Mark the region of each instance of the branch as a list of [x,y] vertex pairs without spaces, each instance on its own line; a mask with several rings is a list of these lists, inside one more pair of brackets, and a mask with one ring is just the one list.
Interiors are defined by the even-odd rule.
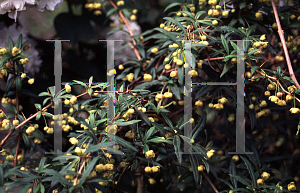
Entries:
[[[141,57],[136,47],[134,46],[136,46],[136,42],[133,36],[134,36],[132,31],[128,23],[121,10],[118,10],[118,12],[120,16],[124,22],[127,28],[133,42],[133,46],[131,47],[133,50],[138,60],[141,60]],[[109,0],[110,4],[115,8],[117,8],[117,7],[112,0]]]
[[219,193],[219,192],[209,178],[203,171],[201,172],[202,174],[206,179],[209,183],[210,185],[213,189],[215,193]]
[[[32,115],[27,119],[20,124],[16,127],[15,128],[14,130],[17,130],[18,129],[26,123],[30,121],[32,119],[37,116],[38,113],[43,112],[43,111],[51,106],[52,106],[53,102],[51,102],[51,103],[47,105],[47,106],[42,109],[42,111],[39,111],[37,112],[33,115]],[[2,140],[0,144],[0,148],[3,146],[6,141],[10,136],[13,132],[13,130],[10,130],[10,131],[6,137]]]
[[298,89],[300,89],[300,86],[297,80],[293,71],[292,65],[290,59],[288,51],[284,37],[284,36],[280,22],[277,11],[276,6],[274,2],[274,0],[271,0],[272,5],[278,29],[278,33],[283,47],[286,60],[289,71],[289,73],[293,81],[294,81],[297,88]]

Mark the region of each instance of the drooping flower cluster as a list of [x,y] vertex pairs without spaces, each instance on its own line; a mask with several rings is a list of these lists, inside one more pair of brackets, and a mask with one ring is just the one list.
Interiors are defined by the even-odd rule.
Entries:
[[[25,74],[29,73],[33,75],[37,73],[39,73],[42,61],[40,58],[38,50],[35,49],[36,43],[34,40],[28,37],[28,33],[25,29],[21,27],[17,27],[15,23],[7,28],[8,27],[5,27],[4,23],[0,23],[0,35],[1,33],[0,40],[0,48],[1,46],[0,53],[4,49],[8,47],[8,37],[10,36],[12,39],[14,43],[16,43],[20,34],[22,34],[23,38],[23,40],[28,40],[28,47],[31,47],[25,52],[30,55],[20,61],[22,64],[24,61],[24,70]],[[0,80],[0,89],[4,90],[5,88],[6,83],[2,80]],[[21,51],[15,49],[15,54],[19,54],[20,52]],[[2,0],[0,0],[0,5],[1,7]],[[11,78],[11,75],[8,77]],[[22,76],[24,77],[25,76],[26,78],[26,75]]]

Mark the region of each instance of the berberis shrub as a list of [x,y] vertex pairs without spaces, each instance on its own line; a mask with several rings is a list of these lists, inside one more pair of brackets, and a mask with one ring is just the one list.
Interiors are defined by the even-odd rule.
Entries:
[[[22,97],[34,97],[30,90],[36,84],[33,76],[23,71],[29,61],[26,52],[30,47],[20,34],[16,43],[9,37],[8,46],[0,49],[0,77],[7,83],[2,97],[1,132],[7,132],[0,143],[0,192],[60,192],[128,192],[221,192],[225,193],[242,192],[299,192],[300,176],[298,130],[300,87],[296,77],[299,75],[300,15],[299,1],[251,0],[232,0],[228,1],[208,0],[171,2],[164,7],[163,22],[153,29],[149,29],[138,35],[134,35],[128,23],[132,21],[142,22],[143,17],[151,17],[138,2],[105,0],[96,1],[72,0],[67,2],[70,8],[66,21],[76,20],[71,43],[76,53],[83,44],[82,35],[76,34],[82,24],[82,17],[99,25],[97,16],[119,16],[120,29],[115,29],[116,23],[110,23],[111,34],[121,31],[128,33],[132,41],[125,42],[116,52],[130,48],[136,57],[127,57],[127,62],[115,65],[115,69],[108,71],[107,75],[108,79],[114,78],[114,83],[95,83],[93,75],[86,82],[81,78],[64,85],[61,91],[55,90],[54,85],[44,89],[39,95],[43,102],[33,104],[36,111],[25,117]],[[0,1],[2,14],[25,10],[25,3],[34,4],[40,1],[23,1],[22,9],[14,0]],[[243,107],[245,114],[245,133],[242,124],[236,127],[237,95],[240,92],[244,93]],[[67,138],[64,143],[65,152],[54,150],[53,134],[56,139],[62,132]],[[238,90],[235,84],[226,85],[210,84],[205,83],[235,83],[241,77],[245,79],[244,90]],[[82,9],[82,15],[76,15],[71,11],[74,4]],[[241,145],[245,146],[245,153],[232,153]],[[67,36],[55,25],[59,39]],[[63,107],[63,112],[59,114],[53,113],[60,103]],[[237,65],[243,65],[246,74],[239,74]],[[192,92],[188,94],[187,83],[192,84]],[[192,107],[185,103],[188,96],[192,101]],[[236,40],[245,40],[241,48]],[[192,111],[191,117],[187,118],[187,109]],[[237,137],[245,135],[245,142]],[[110,104],[114,106],[113,111],[109,111]],[[2,5],[11,5],[5,10]],[[16,19],[17,15],[9,14]]]

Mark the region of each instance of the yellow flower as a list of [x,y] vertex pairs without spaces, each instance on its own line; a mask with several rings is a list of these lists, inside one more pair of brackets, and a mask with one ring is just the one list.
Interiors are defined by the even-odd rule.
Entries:
[[232,158],[232,159],[234,162],[238,162],[239,160],[239,156],[238,155],[234,155]]
[[18,155],[17,158],[18,161],[22,161],[23,159],[23,155]]
[[77,97],[76,96],[72,96],[70,100],[70,103],[74,105],[76,102],[77,104]]
[[218,103],[216,104],[213,105],[213,106],[216,110],[220,110],[224,108],[223,105],[224,104]]
[[194,76],[198,76],[198,72],[196,70],[192,70],[188,72],[188,75],[190,75],[194,77]]
[[65,85],[65,89],[67,93],[70,93],[71,91],[71,87],[68,83]]
[[34,143],[39,144],[42,142],[42,141],[37,138],[35,138],[34,141]]
[[224,104],[228,102],[228,100],[224,97],[223,97],[217,101],[220,102],[218,103]]
[[154,154],[153,150],[150,150],[145,153],[145,156],[148,160],[150,158],[154,158],[155,156],[155,152]]
[[261,176],[264,180],[265,180],[269,179],[270,175],[269,173],[265,172],[263,172]]
[[74,137],[71,137],[69,140],[70,143],[74,145],[77,145],[78,143],[78,139]]
[[177,77],[177,71],[172,71],[170,74],[171,77]]
[[73,175],[69,174],[67,174],[66,176],[65,174],[65,179],[69,180],[73,180]]
[[286,101],[282,100],[278,100],[277,105],[282,106],[286,106]]
[[156,54],[158,52],[158,48],[152,48],[151,51],[152,53]]
[[19,120],[13,120],[13,125],[15,126],[19,125]]
[[264,180],[260,178],[260,179],[257,180],[257,185],[259,186],[263,186],[264,184]]
[[149,74],[144,74],[144,80],[149,82],[150,81],[152,80],[152,76]]
[[295,114],[299,112],[299,108],[291,108],[290,111],[292,114]]
[[35,80],[33,79],[35,78],[31,78],[28,80],[28,84],[33,84]]
[[276,87],[274,86],[276,85],[270,84],[267,86],[268,91],[269,90],[275,90]]
[[153,178],[149,178],[148,180],[151,185],[156,184],[156,182]]
[[266,107],[267,105],[266,101],[264,100],[258,105],[261,107]]
[[13,161],[14,160],[14,156],[12,155],[8,155],[6,158],[7,161]]
[[155,173],[159,171],[159,166],[154,166],[151,168],[153,173]]
[[212,157],[215,151],[216,150],[211,150],[207,152],[207,157],[210,158]]
[[26,73],[22,73],[21,76],[21,78],[26,78]]
[[203,106],[203,102],[200,100],[199,100],[195,102],[195,105],[198,107],[202,107]]
[[151,173],[152,172],[152,168],[148,166],[146,166],[144,170],[146,173]]
[[296,189],[295,183],[294,182],[290,182],[292,183],[288,184],[288,190],[291,191],[295,191]]
[[270,96],[269,99],[270,100],[275,103],[277,103],[279,99],[277,96]]
[[5,48],[1,48],[0,50],[0,54],[3,54],[1,55],[6,54],[7,50]]
[[95,168],[97,172],[101,172],[105,170],[103,169],[105,169],[103,164],[99,164],[95,166]]
[[15,47],[13,47],[12,51],[12,55],[15,56],[21,53],[21,50]]
[[201,165],[199,166],[198,167],[198,171],[204,171],[205,170],[205,166]]
[[107,164],[104,166],[106,170],[113,170],[113,164]]
[[126,164],[125,162],[120,162],[120,164],[119,164],[121,168],[123,168],[127,165]]
[[134,77],[134,74],[132,73],[128,74],[127,73],[126,77],[129,82],[132,82]]

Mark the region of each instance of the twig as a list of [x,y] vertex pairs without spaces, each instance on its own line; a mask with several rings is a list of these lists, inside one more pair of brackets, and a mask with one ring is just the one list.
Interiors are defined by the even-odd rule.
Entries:
[[[73,186],[75,186],[78,180],[78,178],[82,171],[85,165],[86,161],[87,160],[84,160],[78,172],[78,174],[76,178],[73,183]],[[88,156],[91,154],[89,153],[86,155]]]
[[[18,141],[16,149],[16,151],[14,159],[14,167],[18,166],[17,165],[17,158],[20,144],[21,139],[21,135],[19,132],[18,137]],[[15,177],[16,179],[16,174]]]
[[[43,112],[43,111],[51,106],[52,106],[53,102],[52,100],[52,102],[42,109],[42,111],[39,111],[37,112],[33,115],[32,115],[27,119],[21,123],[16,127],[15,126],[15,130],[19,129],[19,128],[28,122],[32,119],[37,116],[38,113]],[[10,130],[10,131],[6,137],[2,140],[0,144],[0,148],[3,146],[6,141],[10,136],[13,132],[13,130]]]
[[173,113],[168,116],[170,118],[176,115],[185,109],[183,108],[179,110],[177,110],[177,111]]
[[[136,46],[136,42],[133,36],[134,36],[132,31],[128,23],[121,10],[118,10],[118,12],[120,16],[124,22],[127,28],[133,42],[133,46],[132,49],[133,49],[136,56],[138,60],[141,60],[141,57],[136,47],[134,46]],[[117,8],[117,7],[112,0],[109,0],[110,4],[115,8]]]
[[278,33],[280,37],[282,44],[286,60],[290,75],[293,81],[294,81],[297,88],[298,89],[300,89],[300,86],[297,80],[293,71],[292,65],[290,59],[288,51],[284,37],[282,29],[278,15],[276,7],[274,0],[271,0],[272,5],[278,29]]
[[209,178],[203,171],[201,172],[202,174],[206,179],[209,183],[210,185],[213,189],[215,193],[219,193],[219,192]]

